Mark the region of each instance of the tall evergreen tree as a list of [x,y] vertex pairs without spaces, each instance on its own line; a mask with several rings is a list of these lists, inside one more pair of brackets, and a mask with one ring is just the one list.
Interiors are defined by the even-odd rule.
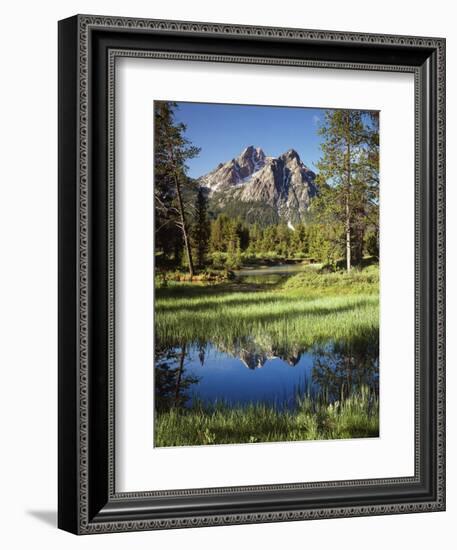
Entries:
[[208,218],[208,201],[205,193],[202,187],[199,187],[197,193],[195,204],[195,219],[192,232],[192,236],[193,246],[196,252],[196,259],[198,267],[201,268],[204,266],[209,245],[210,229],[210,224]]
[[240,267],[241,263],[241,244],[240,235],[242,227],[238,220],[234,219],[233,220],[229,220],[229,222],[226,226],[226,232],[224,239],[227,244],[227,249],[226,266],[231,269],[235,269]]
[[322,156],[318,164],[319,174],[320,197],[316,200],[313,208],[317,221],[332,227],[331,233],[338,239],[341,234],[344,242],[343,249],[348,273],[353,264],[361,261],[367,213],[371,206],[379,184],[378,177],[378,160],[375,153],[379,151],[379,135],[376,123],[376,116],[353,110],[328,110],[325,115],[325,119],[319,130],[324,139],[321,146]]
[[369,128],[367,132],[367,146],[365,168],[365,180],[367,187],[367,196],[368,202],[366,210],[366,222],[368,233],[366,240],[366,245],[367,251],[371,256],[379,257],[379,112],[369,112]]
[[225,214],[220,214],[213,222],[211,225],[210,240],[210,248],[211,252],[225,252],[227,249],[227,243],[226,238],[228,233],[227,229],[230,222],[230,218]]
[[159,243],[163,239],[161,231],[171,225],[175,225],[181,232],[187,256],[187,263],[190,275],[194,274],[193,262],[190,239],[189,223],[186,217],[184,203],[184,192],[190,185],[190,180],[186,174],[187,167],[185,161],[197,156],[200,150],[189,142],[184,136],[186,125],[175,122],[174,113],[177,106],[175,102],[161,101],[156,101],[154,106],[155,116],[154,156],[155,178],[155,187],[154,191],[156,218],[156,237]]

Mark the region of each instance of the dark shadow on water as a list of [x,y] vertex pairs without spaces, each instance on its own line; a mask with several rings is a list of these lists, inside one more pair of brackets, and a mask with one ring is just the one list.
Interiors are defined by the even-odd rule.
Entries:
[[314,351],[314,359],[312,373],[312,380],[328,398],[330,401],[348,398],[356,388],[367,387],[377,396],[379,395],[379,347],[377,339],[375,342],[359,342],[349,346],[345,343],[339,342],[324,346],[315,346]]
[[28,515],[33,517],[49,526],[56,528],[57,526],[57,510],[27,510],[26,512]]
[[186,406],[189,396],[189,389],[199,382],[199,377],[188,373],[185,364],[186,359],[189,354],[189,345],[184,344],[179,347],[162,349],[156,349],[155,356],[155,407],[157,411],[166,410],[173,408],[181,408]]

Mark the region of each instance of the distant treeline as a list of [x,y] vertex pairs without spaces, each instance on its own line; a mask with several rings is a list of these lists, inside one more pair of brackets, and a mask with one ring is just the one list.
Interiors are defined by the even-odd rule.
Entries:
[[[239,218],[233,218],[223,213],[212,220],[207,210],[206,200],[203,194],[198,194],[190,227],[191,253],[199,269],[208,267],[236,269],[250,260],[261,259],[307,259],[333,266],[344,257],[345,243],[344,236],[331,234],[331,229],[328,225],[315,222],[300,223],[291,227],[284,223],[273,224],[263,227],[256,223],[250,224]],[[161,249],[157,258],[164,267],[187,268],[188,265],[180,232],[176,232],[174,235],[176,242],[168,240],[166,249]],[[365,232],[362,243],[353,240],[353,265],[360,264],[364,255],[378,258],[379,250],[375,226],[369,226]]]
[[[330,235],[328,225],[310,222],[297,224],[291,227],[284,223],[274,224],[264,227],[257,224],[248,224],[237,218],[230,218],[224,214],[220,214],[214,221],[210,222],[210,233],[207,258],[215,264],[221,264],[225,261],[227,267],[237,267],[249,257],[291,259],[309,259],[329,265],[335,265],[338,260],[344,257],[345,240],[341,238],[337,239]],[[355,241],[353,247],[353,265],[360,264],[364,255],[379,256],[377,237],[374,229],[370,228],[364,235],[364,240],[360,243]]]

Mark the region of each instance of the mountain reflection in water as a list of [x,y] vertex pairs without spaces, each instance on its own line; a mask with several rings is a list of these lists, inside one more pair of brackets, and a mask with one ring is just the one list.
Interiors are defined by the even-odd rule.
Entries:
[[342,399],[367,386],[374,395],[379,395],[379,351],[378,340],[354,342],[331,342],[306,349],[298,347],[281,347],[245,339],[232,345],[208,342],[195,343],[155,350],[155,407],[159,412],[174,407],[187,407],[198,401],[207,406],[223,402],[230,405],[246,405],[252,403],[265,403],[281,409],[292,409],[296,404],[298,396],[324,394],[329,401]]

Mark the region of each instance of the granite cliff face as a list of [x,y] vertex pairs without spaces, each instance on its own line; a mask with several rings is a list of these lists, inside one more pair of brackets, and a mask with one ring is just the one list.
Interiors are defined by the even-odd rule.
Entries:
[[214,170],[199,179],[201,184],[207,188],[209,196],[215,205],[222,209],[234,202],[239,202],[260,205],[275,212],[280,220],[290,223],[296,223],[301,221],[308,208],[310,199],[316,195],[315,173],[302,163],[297,152],[293,148],[277,157],[268,157],[260,147],[249,146],[236,158],[224,163],[220,163]]

